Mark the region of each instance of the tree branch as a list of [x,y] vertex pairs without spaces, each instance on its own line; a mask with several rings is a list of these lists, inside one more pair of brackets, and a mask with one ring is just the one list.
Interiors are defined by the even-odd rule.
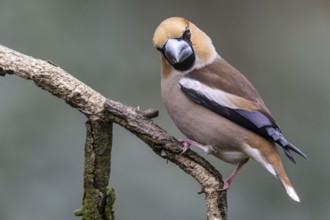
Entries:
[[143,112],[139,110],[108,99],[92,89],[69,74],[53,63],[33,58],[22,54],[0,45],[0,75],[13,74],[32,81],[39,87],[62,99],[67,103],[81,112],[89,119],[95,121],[100,121],[103,123],[116,123],[130,131],[151,147],[156,154],[174,163],[200,183],[205,196],[207,207],[207,220],[223,220],[227,219],[227,206],[226,191],[221,191],[223,184],[221,174],[206,160],[194,152],[190,150],[183,154],[180,154],[182,150],[179,142],[165,131],[154,123],[150,118],[155,116],[155,111]]
[[[114,201],[115,198],[114,191],[107,188],[110,176],[111,162],[112,132],[112,123],[104,124],[103,122],[92,120],[86,121],[86,130],[85,157],[84,180],[84,186],[83,207],[79,212],[83,220],[96,220],[100,219],[105,220],[114,220],[114,214],[112,210],[112,202],[109,205],[109,201]],[[108,192],[114,192],[111,194]],[[77,212],[75,212],[76,216]]]

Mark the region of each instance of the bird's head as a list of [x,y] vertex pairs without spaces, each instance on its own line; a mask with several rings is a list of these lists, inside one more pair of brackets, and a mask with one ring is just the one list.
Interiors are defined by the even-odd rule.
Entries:
[[178,71],[187,71],[202,67],[212,62],[216,56],[216,52],[210,38],[194,24],[183,18],[179,17],[172,17],[163,21],[156,29],[153,38],[153,44],[161,53],[163,64],[163,72],[169,71],[173,68]]

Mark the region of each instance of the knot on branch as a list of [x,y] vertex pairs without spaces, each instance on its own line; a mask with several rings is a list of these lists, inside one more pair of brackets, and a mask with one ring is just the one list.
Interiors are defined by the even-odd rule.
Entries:
[[150,109],[147,109],[143,112],[144,116],[150,119],[157,117],[158,117],[159,113],[159,112],[158,110],[153,108],[148,108]]

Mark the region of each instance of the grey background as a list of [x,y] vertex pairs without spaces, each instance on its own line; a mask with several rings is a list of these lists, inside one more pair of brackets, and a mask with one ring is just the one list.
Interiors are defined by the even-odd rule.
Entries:
[[[37,58],[51,60],[81,80],[106,96],[129,105],[143,108],[154,107],[160,109],[160,117],[154,120],[177,138],[182,137],[169,118],[161,102],[159,87],[160,75],[159,53],[152,47],[151,41],[154,30],[163,19],[172,16],[182,16],[191,20],[211,37],[219,53],[248,77],[258,89],[289,140],[299,147],[309,156],[310,160],[297,159],[297,165],[293,165],[284,157],[284,163],[288,174],[301,199],[300,204],[291,201],[275,178],[254,161],[250,161],[237,178],[228,192],[229,214],[230,219],[253,219],[257,220],[272,219],[330,219],[330,200],[329,149],[330,73],[330,2],[325,0],[255,1],[194,0],[174,1],[134,1],[116,0],[102,1],[0,0],[0,44]],[[0,80],[0,219],[17,220],[21,219],[42,220],[75,219],[73,211],[81,206],[83,162],[84,128],[85,117],[60,100],[36,87],[33,83],[14,76],[7,76]],[[122,128],[115,126],[111,183],[116,188],[117,196],[115,207],[117,219],[205,219],[205,207],[203,195],[198,195],[199,185],[189,176],[176,167],[155,155],[144,143]],[[227,177],[234,167],[202,153]]]

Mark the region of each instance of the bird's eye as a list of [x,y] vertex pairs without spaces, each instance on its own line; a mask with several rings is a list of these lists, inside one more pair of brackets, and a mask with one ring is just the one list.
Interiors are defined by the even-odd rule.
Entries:
[[190,41],[191,35],[191,33],[189,27],[186,27],[186,28],[183,34],[182,38],[186,40]]

